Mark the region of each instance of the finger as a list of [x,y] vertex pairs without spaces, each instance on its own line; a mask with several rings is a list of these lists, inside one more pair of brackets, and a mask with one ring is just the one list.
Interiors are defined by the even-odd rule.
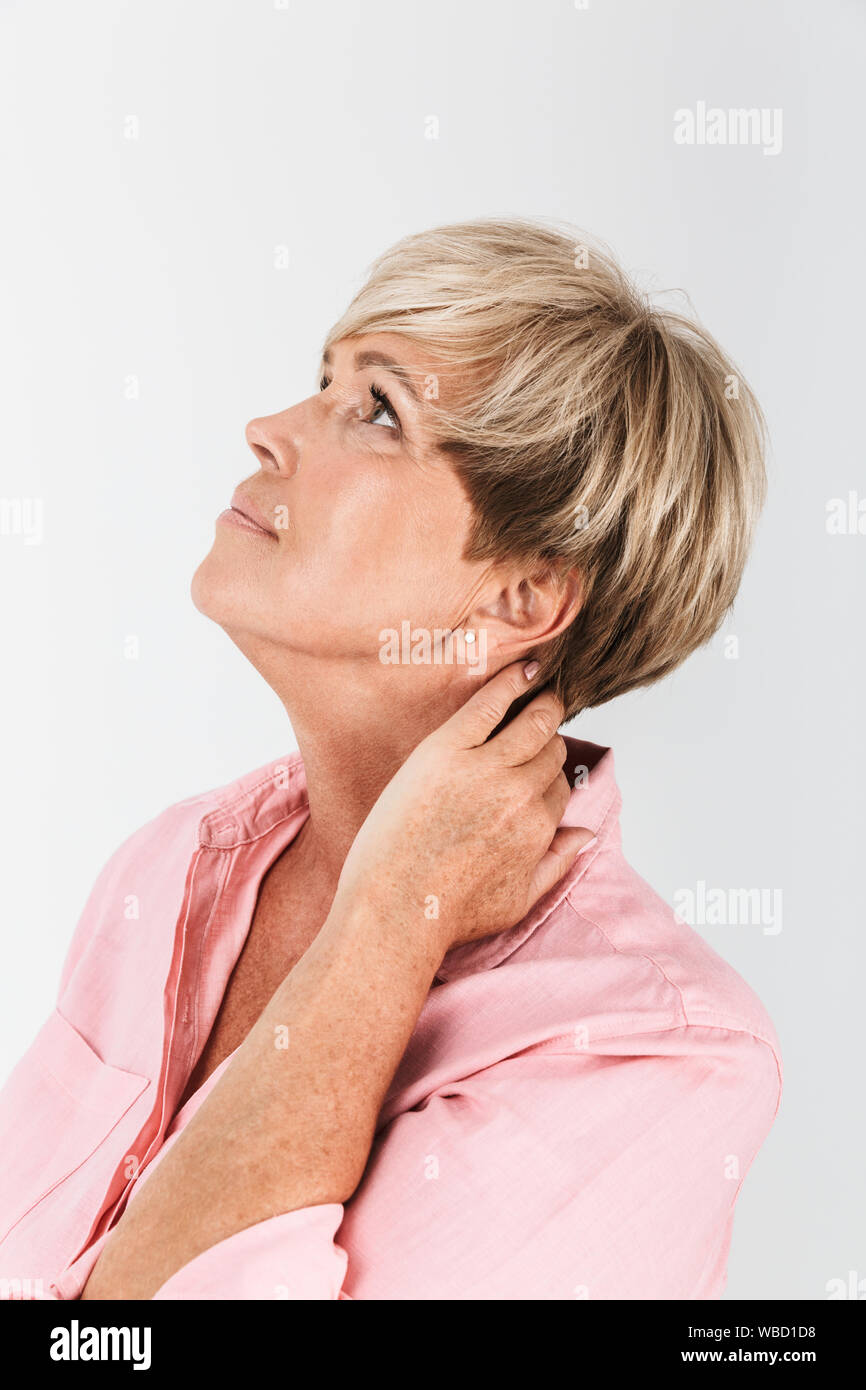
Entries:
[[595,836],[591,830],[581,827],[563,827],[556,832],[549,848],[536,867],[530,887],[527,905],[527,911],[567,873],[581,851]]
[[525,674],[528,668],[534,676],[533,664],[523,661],[513,663],[499,671],[441,726],[438,734],[456,747],[467,748],[481,746],[504,717],[515,699],[525,694],[530,687],[532,677]]
[[521,767],[520,776],[527,775],[530,785],[543,792],[550,786],[563,770],[567,755],[567,746],[563,737],[556,733],[541,750]]
[[564,773],[561,772],[549,786],[542,799],[553,820],[554,824],[558,826],[571,797],[571,788]]
[[528,762],[551,740],[564,716],[564,706],[558,697],[550,690],[545,690],[530,701],[520,713],[490,741],[490,746],[507,766],[514,766]]

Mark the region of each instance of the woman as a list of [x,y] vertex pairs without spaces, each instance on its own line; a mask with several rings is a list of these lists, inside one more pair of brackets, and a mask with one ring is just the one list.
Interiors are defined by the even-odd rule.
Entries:
[[721,1295],[736,1194],[779,1104],[780,1059],[773,1027],[752,991],[624,862],[611,751],[556,733],[575,713],[667,673],[716,630],[736,593],[764,486],[760,414],[750,392],[713,341],[694,324],[649,306],[604,251],[542,223],[481,220],[410,237],[385,255],[326,342],[318,392],[246,430],[259,470],[239,487],[192,584],[195,605],[223,628],[283,701],[301,752],[163,813],[118,850],[96,883],[64,965],[57,1008],[7,1084],[0,1108],[5,1153],[0,1273],[58,1298],[695,1299]]

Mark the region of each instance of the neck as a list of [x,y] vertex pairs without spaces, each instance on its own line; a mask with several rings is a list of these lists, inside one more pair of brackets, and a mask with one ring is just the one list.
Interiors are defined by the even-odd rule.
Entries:
[[311,813],[297,844],[304,865],[325,888],[334,892],[344,860],[364,820],[387,783],[422,739],[443,723],[468,698],[477,684],[464,671],[411,667],[383,667],[379,662],[358,664],[293,656],[288,670],[282,653],[279,671],[272,671],[257,659],[254,663],[272,686],[286,709],[304,764]]

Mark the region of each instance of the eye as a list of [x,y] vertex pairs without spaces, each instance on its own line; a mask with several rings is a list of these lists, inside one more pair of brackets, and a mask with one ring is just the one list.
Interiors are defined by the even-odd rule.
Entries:
[[400,421],[387,395],[379,388],[371,384],[370,389],[370,394],[375,404],[368,421],[369,424],[382,425],[400,432]]
[[[402,428],[399,417],[386,393],[375,385],[371,384],[369,390],[373,403],[370,414],[362,423],[380,426],[394,430],[399,434]],[[330,386],[332,378],[323,374],[319,382],[319,390],[324,391]]]

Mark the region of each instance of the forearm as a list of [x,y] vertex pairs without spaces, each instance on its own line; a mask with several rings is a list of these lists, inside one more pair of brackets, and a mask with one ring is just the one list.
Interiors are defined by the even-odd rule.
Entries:
[[321,1203],[347,1201],[363,1175],[380,1106],[419,1015],[442,955],[430,922],[420,915],[420,926],[380,921],[372,909],[335,907],[312,946],[276,992],[218,1083],[135,1197],[107,1243],[81,1297],[89,1299],[151,1298],[169,1277],[198,1254],[246,1227],[278,1214]]

